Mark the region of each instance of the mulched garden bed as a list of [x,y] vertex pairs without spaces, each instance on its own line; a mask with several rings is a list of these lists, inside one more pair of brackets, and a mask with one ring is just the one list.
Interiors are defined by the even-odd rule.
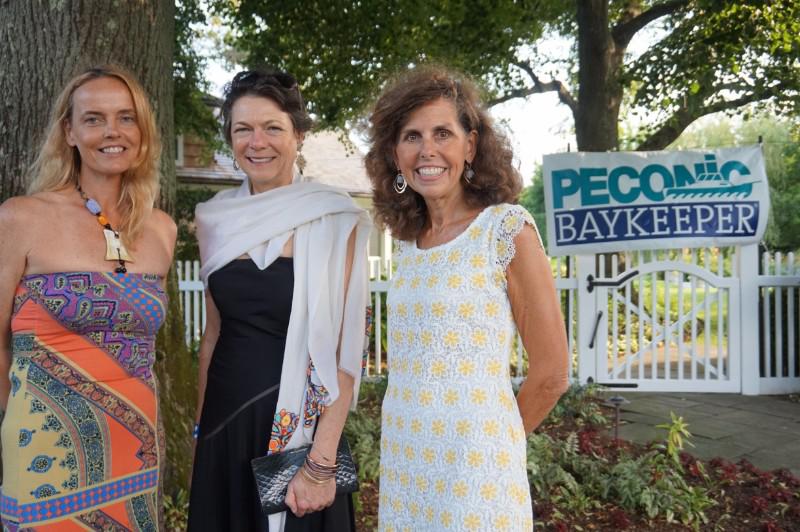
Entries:
[[[710,488],[709,494],[717,503],[705,511],[708,522],[700,526],[700,530],[717,530],[735,532],[787,532],[800,531],[800,480],[787,470],[762,471],[744,459],[736,463],[720,458],[702,461],[685,452],[680,454],[685,477],[690,485]],[[658,520],[648,520],[645,516],[632,514],[615,505],[608,504],[601,508],[581,515],[570,515],[570,519],[557,521],[541,528],[561,532],[579,530],[679,531],[694,530],[690,526]],[[584,451],[590,452],[605,448],[613,461],[614,454],[627,453],[637,457],[654,448],[655,444],[643,445],[622,440],[614,441],[612,428],[580,427],[567,423],[557,426],[547,426],[542,429],[554,438],[564,438],[572,431],[577,431]],[[536,505],[537,531],[553,512],[551,505],[544,503]],[[613,410],[603,406],[609,419],[613,418]]]

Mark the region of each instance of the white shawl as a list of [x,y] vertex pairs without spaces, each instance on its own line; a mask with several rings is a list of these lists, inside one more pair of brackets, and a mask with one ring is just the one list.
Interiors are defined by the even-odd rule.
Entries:
[[[269,447],[270,454],[311,442],[319,409],[335,401],[339,395],[337,370],[342,369],[355,379],[352,406],[357,400],[365,341],[366,308],[368,304],[368,275],[365,254],[372,224],[367,212],[357,206],[346,193],[319,183],[298,182],[255,195],[250,194],[249,183],[246,179],[240,188],[221,192],[196,208],[196,222],[202,265],[200,275],[207,288],[209,275],[244,254],[248,254],[260,269],[264,269],[278,257],[288,239],[294,234],[294,283],[292,307],[288,326],[278,401]],[[347,292],[345,296],[345,268],[348,238],[355,227],[356,233],[355,252]],[[270,516],[271,530],[283,530],[284,513]],[[337,345],[340,349],[337,365]]]

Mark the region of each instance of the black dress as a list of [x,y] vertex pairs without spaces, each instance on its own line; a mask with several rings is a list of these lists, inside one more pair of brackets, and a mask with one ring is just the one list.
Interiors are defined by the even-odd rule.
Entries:
[[[293,292],[293,258],[280,257],[263,271],[251,260],[235,260],[209,276],[209,289],[221,316],[220,332],[209,368],[195,456],[191,489],[188,531],[271,532],[260,508],[250,463],[253,458],[266,454],[276,405]],[[338,495],[333,505],[325,510],[298,519],[288,511],[285,532],[354,531],[352,498]]]

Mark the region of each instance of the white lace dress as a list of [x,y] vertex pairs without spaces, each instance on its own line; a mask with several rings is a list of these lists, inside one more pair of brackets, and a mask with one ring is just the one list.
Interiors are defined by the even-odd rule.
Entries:
[[509,369],[511,346],[516,331],[506,288],[506,270],[514,255],[514,238],[526,223],[534,225],[529,213],[519,206],[504,204],[485,208],[462,234],[446,244],[420,251],[413,242],[401,242],[396,257],[398,267],[388,294],[389,380],[382,410],[379,527],[380,531],[469,530],[507,530],[528,532],[533,529],[532,506],[526,470],[526,446],[524,429],[511,386]]

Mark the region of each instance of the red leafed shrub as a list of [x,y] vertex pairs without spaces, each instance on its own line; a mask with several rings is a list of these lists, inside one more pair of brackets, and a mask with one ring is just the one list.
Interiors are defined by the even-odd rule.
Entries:
[[753,475],[757,475],[762,472],[757,468],[749,461],[743,458],[739,460],[738,464],[741,470],[741,471],[749,473]]
[[729,461],[722,458],[714,458],[709,461],[709,464],[719,476],[722,481],[729,483],[733,483],[738,480],[739,468],[734,464]]
[[763,497],[754,495],[750,497],[749,503],[751,512],[756,515],[761,514],[767,511],[769,506],[769,501]]
[[774,474],[767,472],[759,472],[757,475],[758,481],[762,489],[766,489],[772,485],[774,478]]
[[548,521],[550,517],[553,513],[553,505],[549,503],[541,503],[536,505],[535,520]]
[[631,525],[631,521],[627,513],[623,510],[619,508],[614,508],[610,513],[609,518],[611,523],[616,530],[624,530],[628,529]]
[[603,447],[599,443],[599,435],[597,431],[593,429],[586,429],[578,432],[578,441],[580,452],[584,454],[601,455],[603,454]]
[[706,477],[705,472],[702,463],[694,457],[686,453],[682,453],[681,458],[681,462],[683,466],[684,471],[688,473],[692,477],[697,479]]
[[761,530],[763,532],[782,532],[783,530],[773,521],[766,521],[768,522],[763,523]]
[[791,501],[793,497],[790,491],[779,486],[771,486],[767,488],[767,493],[766,497],[770,500],[776,502],[783,502],[787,503]]
[[559,522],[553,524],[553,525],[555,532],[569,532],[569,528],[567,524],[559,521]]
[[776,479],[790,487],[800,487],[800,479],[792,474],[788,469],[780,469],[775,471]]

